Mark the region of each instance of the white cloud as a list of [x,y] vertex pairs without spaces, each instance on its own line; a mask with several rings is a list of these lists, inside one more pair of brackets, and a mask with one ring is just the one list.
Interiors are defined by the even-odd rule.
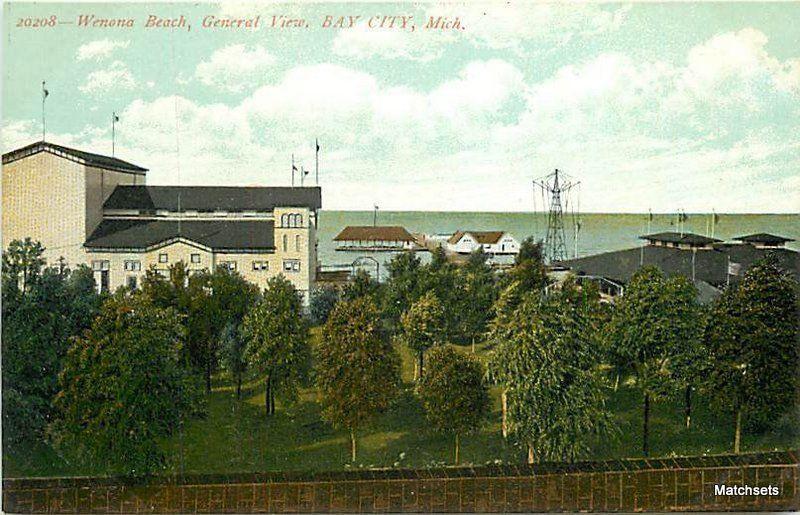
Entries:
[[94,41],[81,45],[76,52],[76,57],[77,61],[91,60],[100,61],[111,56],[116,49],[123,49],[129,47],[130,41],[126,41],[103,39]]
[[242,44],[234,44],[222,48],[214,52],[208,60],[200,62],[196,68],[195,75],[203,84],[238,93],[263,81],[275,60],[274,56],[269,53],[260,45],[250,48]]
[[83,85],[79,86],[79,90],[90,95],[95,96],[113,91],[126,91],[136,89],[137,83],[126,64],[121,61],[114,61],[105,69],[97,70],[90,73],[87,77]]
[[[683,208],[689,211],[796,211],[796,197],[780,191],[797,191],[797,179],[786,171],[800,169],[800,106],[795,79],[797,59],[779,59],[765,51],[766,39],[748,30],[717,36],[697,45],[677,62],[647,61],[619,53],[606,53],[559,69],[542,81],[526,83],[521,70],[499,59],[471,62],[428,90],[387,84],[369,73],[331,64],[296,66],[277,78],[263,77],[263,83],[235,104],[205,103],[174,96],[132,102],[122,113],[117,135],[118,155],[152,169],[148,180],[155,184],[288,184],[290,153],[307,167],[313,166],[313,140],[318,136],[322,147],[322,175],[326,209],[370,208],[375,201],[384,209],[529,210],[532,206],[530,179],[557,167],[581,178],[584,187],[581,208],[598,211],[667,211]],[[64,143],[101,151],[109,146],[107,128],[106,132],[62,135]],[[4,134],[35,134],[36,124],[21,122],[4,127]],[[720,89],[746,103],[727,103],[713,94]]]

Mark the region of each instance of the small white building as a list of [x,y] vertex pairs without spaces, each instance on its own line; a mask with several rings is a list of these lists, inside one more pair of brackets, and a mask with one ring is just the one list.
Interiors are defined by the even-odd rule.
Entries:
[[467,254],[471,253],[480,247],[488,254],[499,255],[510,255],[519,253],[519,243],[511,233],[500,231],[456,231],[447,241],[447,250],[461,254]]

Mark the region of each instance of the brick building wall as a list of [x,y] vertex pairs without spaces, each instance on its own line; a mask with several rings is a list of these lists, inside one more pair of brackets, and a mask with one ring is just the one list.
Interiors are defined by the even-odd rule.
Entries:
[[[142,480],[113,478],[5,479],[3,483],[3,510],[17,513],[194,513],[311,512],[412,512],[659,511],[690,510],[694,511],[791,510],[800,508],[800,471],[797,451],[725,456],[554,464],[442,469],[357,471],[308,474],[288,473],[215,475],[157,478]],[[778,486],[779,496],[768,497],[716,496],[713,488],[716,484],[762,486]]]

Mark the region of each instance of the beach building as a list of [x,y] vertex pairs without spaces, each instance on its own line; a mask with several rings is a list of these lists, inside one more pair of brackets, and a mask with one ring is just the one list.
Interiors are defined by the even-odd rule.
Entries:
[[488,254],[502,255],[503,254],[515,254],[519,253],[519,243],[512,234],[501,231],[461,231],[459,230],[447,239],[447,250],[461,254],[469,254],[481,247]]
[[643,246],[618,251],[608,252],[560,262],[556,264],[559,268],[569,270],[583,280],[597,280],[602,292],[612,296],[624,294],[624,287],[642,266],[655,266],[668,276],[682,275],[693,281],[698,290],[700,301],[707,302],[714,299],[726,285],[736,282],[752,265],[768,253],[775,254],[783,268],[800,281],[800,260],[798,252],[773,243],[778,239],[784,242],[792,240],[775,235],[769,241],[772,245],[764,246],[762,237],[758,243],[737,238],[738,243],[730,243],[691,233],[660,233],[642,236],[647,243]]
[[418,246],[414,237],[403,226],[346,226],[334,239],[337,251],[383,251],[416,250]]
[[757,233],[752,235],[741,236],[733,239],[736,241],[753,245],[757,248],[781,248],[785,247],[785,244],[795,240],[767,233]]
[[138,287],[146,271],[151,268],[165,275],[173,263],[184,262],[191,273],[225,267],[238,272],[246,279],[263,288],[269,278],[283,274],[307,300],[314,283],[317,268],[316,231],[321,201],[320,187],[300,187],[146,186],[147,169],[116,158],[82,151],[45,142],[37,143],[3,154],[2,197],[2,244],[5,249],[11,240],[29,238],[42,242],[48,264],[62,262],[68,266],[87,264],[94,271],[97,287],[103,291],[112,291],[121,286]]

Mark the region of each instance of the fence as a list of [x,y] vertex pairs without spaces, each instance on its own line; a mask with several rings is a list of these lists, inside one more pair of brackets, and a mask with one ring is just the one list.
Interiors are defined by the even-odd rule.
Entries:
[[[689,510],[695,511],[788,510],[800,508],[800,472],[797,451],[647,460],[643,459],[563,464],[518,465],[407,470],[371,470],[307,474],[279,473],[204,475],[142,479],[108,478],[71,478],[5,479],[3,483],[3,510],[17,513],[210,513],[291,512],[405,512],[660,511]],[[764,496],[717,495],[715,485],[777,486],[778,495]]]

